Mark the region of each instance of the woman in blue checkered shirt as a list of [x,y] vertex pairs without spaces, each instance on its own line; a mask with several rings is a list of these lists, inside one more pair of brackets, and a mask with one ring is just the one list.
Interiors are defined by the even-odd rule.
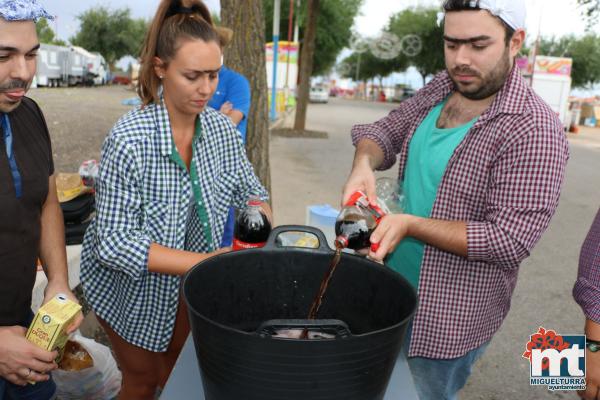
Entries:
[[[86,296],[110,339],[123,374],[123,387],[119,399],[152,399],[156,390],[164,385],[189,332],[186,310],[179,294],[180,276],[197,263],[227,250],[218,248],[230,205],[241,207],[252,194],[266,201],[267,193],[255,175],[246,155],[240,136],[227,117],[206,106],[217,86],[222,54],[219,36],[213,28],[210,13],[204,4],[197,0],[162,0],[144,42],[138,92],[144,104],[119,120],[104,143],[97,189],[97,216],[86,234],[82,252],[81,279]],[[264,204],[264,208],[270,217],[270,209]]]

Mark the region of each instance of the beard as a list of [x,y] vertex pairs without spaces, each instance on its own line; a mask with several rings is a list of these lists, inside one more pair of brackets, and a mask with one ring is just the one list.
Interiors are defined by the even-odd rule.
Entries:
[[[503,86],[511,70],[511,66],[508,46],[492,70],[485,76],[477,71],[464,66],[458,66],[449,71],[449,76],[453,83],[456,91],[468,99],[473,100],[481,100],[489,97],[497,93]],[[466,74],[475,76],[481,80],[479,84],[473,83],[466,85],[457,81],[454,77],[457,74]]]

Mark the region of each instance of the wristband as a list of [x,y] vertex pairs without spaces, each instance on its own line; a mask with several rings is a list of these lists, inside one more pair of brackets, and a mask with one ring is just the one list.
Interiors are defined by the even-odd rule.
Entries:
[[586,337],[586,347],[589,351],[594,353],[599,351],[600,349],[600,341],[593,340]]

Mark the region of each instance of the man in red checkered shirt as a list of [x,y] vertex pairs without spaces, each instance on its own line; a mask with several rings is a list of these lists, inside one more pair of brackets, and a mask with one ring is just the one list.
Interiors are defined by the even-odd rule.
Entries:
[[418,290],[419,306],[403,347],[421,399],[454,399],[467,380],[474,362],[480,356],[508,313],[520,263],[526,258],[547,227],[556,209],[568,157],[568,145],[561,123],[554,112],[526,83],[515,66],[515,59],[524,42],[525,5],[523,0],[445,0],[443,40],[446,68],[413,97],[405,101],[386,117],[372,124],[355,126],[351,132],[356,152],[351,174],[344,188],[343,202],[356,190],[365,190],[372,202],[375,198],[374,169],[389,169],[398,157],[400,184],[405,195],[404,214],[387,215],[370,238],[380,246],[369,254],[405,276]]
[[585,329],[586,339],[586,390],[579,393],[580,397],[589,400],[600,399],[600,282],[600,209],[599,209],[581,249],[579,261],[579,267],[577,280],[573,289],[573,294],[576,301],[581,307],[586,317]]

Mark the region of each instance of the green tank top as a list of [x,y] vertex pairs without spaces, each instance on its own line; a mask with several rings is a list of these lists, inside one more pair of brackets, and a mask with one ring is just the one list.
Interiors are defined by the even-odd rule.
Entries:
[[[402,189],[405,197],[404,208],[405,213],[421,217],[429,217],[436,197],[437,190],[449,161],[456,148],[464,138],[477,119],[476,118],[465,124],[454,128],[446,129],[437,128],[436,123],[445,104],[446,100],[433,108],[417,129],[410,142]],[[424,251],[424,242],[409,237],[401,241],[394,251],[386,260],[387,265],[401,274],[416,288],[418,288],[422,259]]]

